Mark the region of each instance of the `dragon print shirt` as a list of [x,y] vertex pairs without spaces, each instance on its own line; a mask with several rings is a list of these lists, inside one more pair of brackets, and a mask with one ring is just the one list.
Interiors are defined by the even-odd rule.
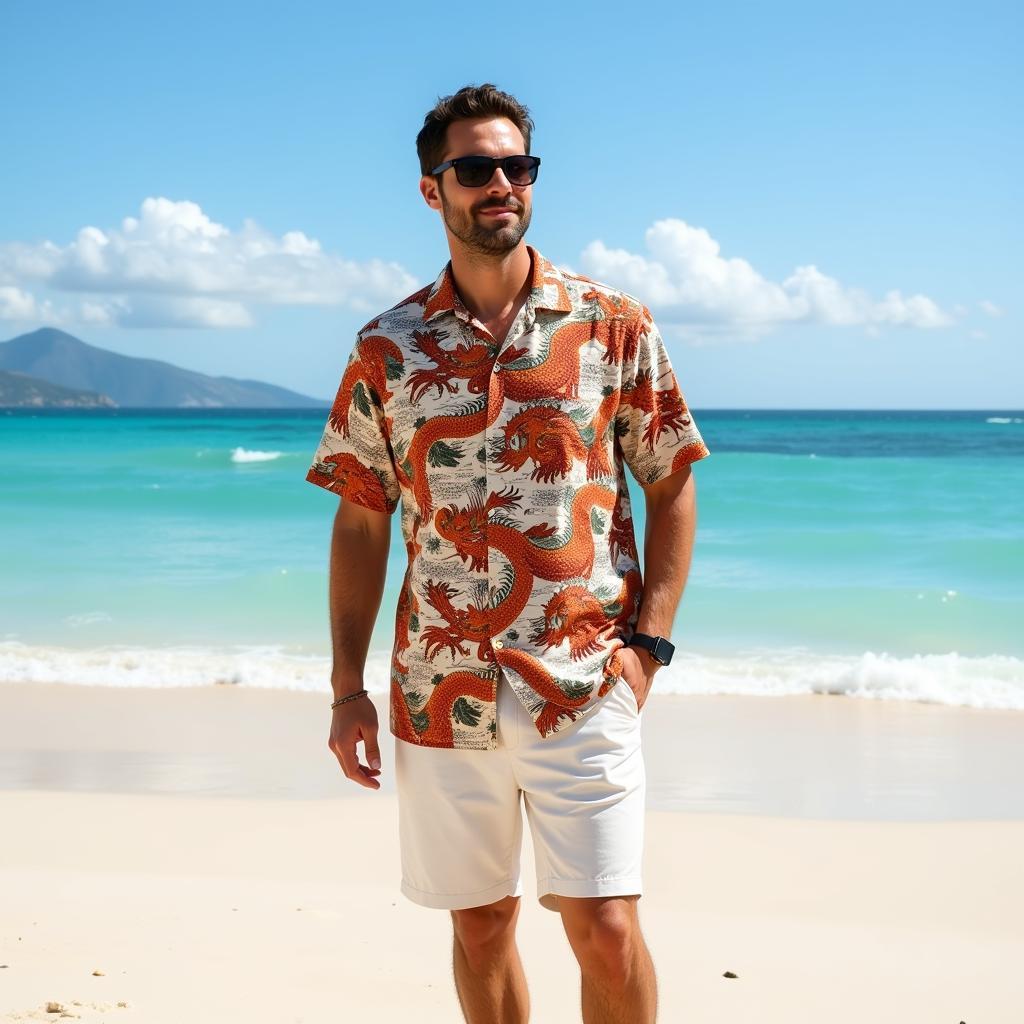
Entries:
[[450,260],[436,280],[373,319],[359,331],[306,479],[359,505],[390,515],[399,507],[408,563],[398,598],[390,684],[390,730],[399,739],[425,746],[458,749],[496,749],[496,689],[504,676],[545,737],[592,711],[621,677],[620,650],[637,624],[643,589],[623,463],[642,486],[650,484],[709,454],[677,383],[663,340],[646,305],[623,291],[557,268],[529,245],[531,291],[500,345],[465,306],[456,291]]

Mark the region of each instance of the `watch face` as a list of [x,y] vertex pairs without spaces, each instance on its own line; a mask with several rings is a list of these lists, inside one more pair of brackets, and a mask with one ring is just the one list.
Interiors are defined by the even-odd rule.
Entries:
[[674,648],[665,638],[658,637],[655,642],[654,649],[652,653],[656,660],[662,665],[669,665]]

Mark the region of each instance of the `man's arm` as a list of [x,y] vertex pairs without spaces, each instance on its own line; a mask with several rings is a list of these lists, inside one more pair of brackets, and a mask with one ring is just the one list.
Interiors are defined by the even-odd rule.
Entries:
[[[687,466],[643,488],[646,502],[646,520],[644,546],[644,577],[643,594],[636,631],[670,638],[675,614],[689,574],[696,526],[696,484],[691,469]],[[645,670],[649,687],[654,674],[661,666],[644,647],[632,646]]]
[[[363,690],[364,668],[373,628],[383,595],[390,544],[391,516],[342,499],[334,519],[330,552],[329,585],[329,609],[333,656],[331,683],[335,699]],[[366,696],[341,705],[334,709],[328,746],[336,755],[347,777],[368,788],[379,789],[379,782],[373,777],[380,774],[377,709]],[[359,764],[356,743],[363,741],[368,765]]]
[[390,542],[391,517],[342,499],[334,519],[330,552],[329,603],[333,658],[331,681],[335,699],[362,689],[362,677],[372,632],[383,595]]

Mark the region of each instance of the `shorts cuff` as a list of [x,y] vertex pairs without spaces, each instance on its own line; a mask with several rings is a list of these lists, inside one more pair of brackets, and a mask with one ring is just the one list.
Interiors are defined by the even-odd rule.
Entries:
[[558,911],[557,896],[582,897],[631,895],[643,896],[642,880],[640,876],[625,876],[616,878],[582,879],[562,879],[550,877],[537,880],[537,897],[542,906],[549,910]]
[[400,886],[401,892],[414,903],[428,908],[456,910],[486,905],[497,901],[507,896],[522,896],[522,879],[508,879],[482,890],[469,893],[436,893],[417,889],[403,879]]

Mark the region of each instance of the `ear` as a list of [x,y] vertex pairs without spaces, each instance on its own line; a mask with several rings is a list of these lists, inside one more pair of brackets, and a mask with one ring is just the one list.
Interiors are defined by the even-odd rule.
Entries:
[[438,186],[435,178],[429,175],[425,175],[420,178],[419,188],[428,206],[436,210],[441,210],[442,206]]

